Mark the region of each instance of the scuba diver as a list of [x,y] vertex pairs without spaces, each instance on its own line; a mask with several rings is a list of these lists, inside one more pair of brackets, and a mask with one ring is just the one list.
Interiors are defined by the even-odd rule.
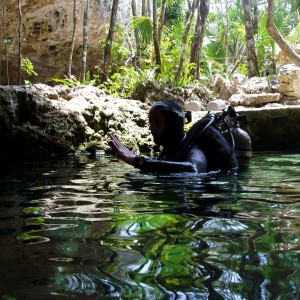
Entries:
[[145,172],[162,173],[175,173],[192,172],[205,173],[215,171],[227,174],[236,174],[239,168],[238,161],[234,150],[234,146],[230,144],[215,123],[215,117],[206,117],[194,124],[185,135],[184,126],[186,118],[186,114],[176,102],[169,100],[153,103],[149,113],[149,128],[153,137],[155,144],[163,148],[157,159],[138,155],[121,143],[118,137],[114,133],[109,134],[111,146],[123,161]]

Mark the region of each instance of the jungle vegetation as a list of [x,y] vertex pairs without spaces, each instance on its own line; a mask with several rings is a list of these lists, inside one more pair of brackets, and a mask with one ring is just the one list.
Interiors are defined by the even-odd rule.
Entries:
[[[92,2],[97,5],[101,0],[73,0],[73,32],[68,65],[68,73],[65,79],[56,80],[68,84],[92,83],[119,97],[133,97],[150,82],[154,84],[167,85],[177,88],[192,85],[197,82],[208,83],[212,76],[218,73],[229,79],[234,73],[244,74],[250,77],[277,74],[281,62],[280,57],[286,57],[290,62],[300,65],[300,58],[297,52],[299,37],[300,0],[145,0],[129,0],[131,14],[127,24],[121,24],[118,19],[118,12],[123,1],[111,0],[111,13],[106,38],[98,41],[103,53],[103,58],[96,67],[97,71],[91,79],[86,66],[87,59],[89,10]],[[75,78],[72,74],[72,59],[77,23],[76,10],[80,1],[84,3],[83,49],[82,54],[82,78]],[[20,71],[36,75],[30,61],[24,59],[19,51]],[[4,34],[3,41],[7,53],[9,43]],[[19,20],[22,24],[22,12],[19,0]],[[19,34],[21,42],[21,25]],[[23,46],[20,41],[19,49]]]
[[[280,65],[279,51],[294,63],[299,64],[300,60],[298,55],[293,49],[298,44],[300,0],[289,0],[285,1],[273,0],[264,1],[260,0],[168,0],[146,1],[131,0],[132,12],[131,26],[126,29],[116,22],[116,12],[119,0],[114,0],[109,31],[105,44],[105,53],[103,67],[99,66],[99,76],[96,76],[96,83],[113,93],[126,97],[130,96],[150,81],[181,87],[192,84],[198,81],[207,83],[214,73],[218,73],[228,78],[235,72],[244,74],[249,77],[276,74]],[[137,4],[140,9],[138,15]]]

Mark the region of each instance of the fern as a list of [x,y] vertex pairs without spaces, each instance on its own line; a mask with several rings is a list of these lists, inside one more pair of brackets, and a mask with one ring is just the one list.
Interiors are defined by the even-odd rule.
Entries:
[[74,76],[72,74],[71,78],[68,78],[66,75],[65,78],[49,78],[48,81],[52,81],[56,83],[62,84],[67,86],[72,87],[80,86],[81,84],[79,80]]

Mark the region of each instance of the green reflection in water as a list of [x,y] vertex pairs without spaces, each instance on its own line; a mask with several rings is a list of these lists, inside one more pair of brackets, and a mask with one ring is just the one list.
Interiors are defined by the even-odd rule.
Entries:
[[[174,178],[144,177],[140,174],[128,175],[115,160],[103,162],[84,160],[78,169],[73,170],[73,163],[69,163],[70,169],[67,177],[60,163],[57,172],[47,172],[47,182],[37,182],[35,186],[48,188],[32,188],[33,179],[28,178],[24,188],[18,197],[2,193],[2,216],[3,278],[12,286],[11,291],[19,290],[19,295],[27,295],[27,299],[42,299],[43,297],[29,297],[33,285],[45,299],[50,295],[74,299],[112,299],[209,299],[298,299],[300,294],[299,256],[300,252],[299,229],[300,225],[299,188],[299,156],[262,155],[254,159],[249,171],[235,178],[217,178],[205,181],[201,178]],[[8,281],[6,276],[19,273],[21,280]],[[15,191],[16,181],[7,190]],[[17,248],[14,242],[17,235]]]

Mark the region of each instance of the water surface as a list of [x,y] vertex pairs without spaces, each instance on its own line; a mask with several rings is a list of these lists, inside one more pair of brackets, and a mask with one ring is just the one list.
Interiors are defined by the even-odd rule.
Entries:
[[300,154],[260,153],[255,155],[248,170],[237,176],[159,176],[144,174],[110,156],[101,155],[96,158],[78,157],[32,162],[21,162],[2,165],[0,172],[0,297],[5,295],[13,299],[300,299]]

